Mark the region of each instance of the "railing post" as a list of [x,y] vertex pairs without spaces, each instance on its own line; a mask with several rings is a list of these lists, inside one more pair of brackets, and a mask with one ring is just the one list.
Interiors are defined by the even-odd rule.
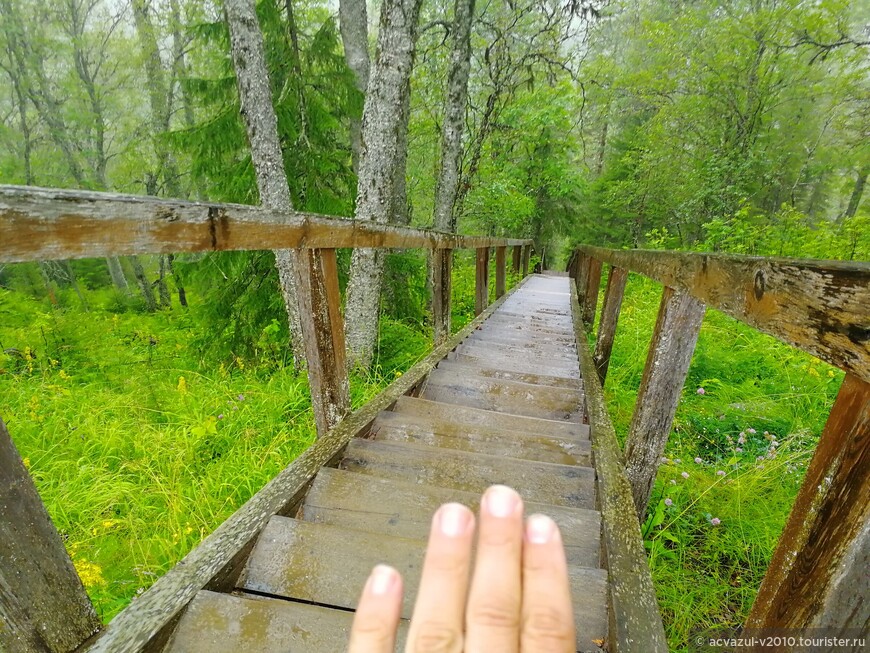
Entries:
[[495,295],[496,299],[502,297],[506,291],[506,246],[500,246],[495,248],[496,252],[496,259],[495,263],[496,267],[496,271],[495,286],[496,284]]
[[796,499],[746,623],[746,629],[784,629],[777,632],[799,633],[821,628],[827,636],[860,636],[870,616],[870,585],[866,582],[870,556],[870,389],[870,383],[848,374],[843,382]]
[[434,343],[437,347],[451,336],[451,304],[452,282],[452,249],[434,249],[433,254],[433,321]]
[[581,318],[585,312],[587,288],[588,271],[590,258],[587,254],[579,249],[575,260],[576,270],[574,277],[577,289],[578,301],[581,311]]
[[593,330],[600,284],[601,279],[602,263],[600,260],[589,256],[585,282],[586,283],[583,315],[583,319],[589,330]]
[[614,266],[610,266],[608,278],[593,358],[602,387],[605,382],[624,292],[628,276],[628,270]]
[[651,490],[670,430],[697,340],[706,306],[688,293],[665,287],[663,293],[658,315],[625,447],[626,473],[632,486],[632,492],[639,519],[643,521]]
[[520,273],[522,258],[522,252],[523,246],[517,245],[512,247],[512,271],[516,274]]
[[4,506],[0,514],[0,650],[10,653],[65,653],[76,649],[100,628],[100,623],[61,539],[16,448],[12,442],[5,425],[0,419],[0,505]]
[[318,437],[322,437],[346,415],[350,408],[348,372],[346,363],[343,319],[341,314],[336,255],[336,249],[299,249],[296,254],[297,290],[302,331],[308,365],[309,384]]
[[477,248],[476,263],[475,305],[475,315],[480,315],[486,308],[488,304],[489,270],[489,247]]
[[531,245],[525,245],[522,249],[522,264],[523,272],[522,272],[524,279],[529,273],[530,256],[531,250]]

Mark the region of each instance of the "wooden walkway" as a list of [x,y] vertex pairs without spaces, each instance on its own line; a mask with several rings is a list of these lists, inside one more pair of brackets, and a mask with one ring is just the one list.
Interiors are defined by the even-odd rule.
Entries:
[[374,564],[387,563],[397,568],[405,578],[406,594],[400,640],[401,649],[414,602],[431,516],[439,504],[455,500],[476,509],[483,490],[493,483],[511,485],[525,498],[527,513],[542,512],[551,515],[561,527],[567,550],[580,651],[596,650],[607,637],[607,573],[601,568],[600,517],[596,509],[596,476],[592,465],[588,426],[584,422],[585,402],[572,322],[569,277],[533,275],[432,371],[417,397],[404,396],[375,419],[368,439],[353,439],[335,466],[320,469],[296,515],[273,516],[258,538],[232,593],[199,592],[182,616],[166,650],[177,653],[217,653],[234,651],[332,653],[346,649],[352,613],[365,580]]

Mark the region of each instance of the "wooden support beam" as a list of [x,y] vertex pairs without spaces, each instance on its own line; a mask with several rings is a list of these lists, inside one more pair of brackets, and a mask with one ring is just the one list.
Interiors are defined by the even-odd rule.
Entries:
[[46,510],[30,475],[11,439],[5,424],[0,420],[0,550],[0,649],[6,653],[67,653],[77,648],[99,630],[101,624],[85,591],[61,539]]
[[599,325],[593,359],[602,387],[605,382],[625,288],[628,277],[628,270],[614,266],[610,266],[603,307]]
[[590,257],[588,261],[588,266],[586,276],[585,300],[584,304],[583,319],[590,331],[594,330],[594,324],[601,278],[602,262],[598,259]]
[[433,264],[433,321],[434,343],[437,346],[449,339],[451,331],[451,305],[452,283],[452,249],[435,249],[432,256]]
[[480,315],[486,308],[488,304],[489,282],[489,247],[477,248],[476,264],[475,303],[475,315]]
[[589,418],[590,434],[595,462],[602,527],[603,553],[606,557],[610,591],[609,626],[607,649],[611,653],[667,653],[668,646],[643,542],[640,525],[635,513],[631,487],[626,477],[618,442],[608,411],[603,391],[597,377],[584,332],[576,287],[571,286],[573,324]]
[[575,280],[578,297],[578,301],[581,311],[581,317],[585,312],[587,291],[588,275],[590,258],[585,252],[580,251],[576,259],[577,272]]
[[348,371],[346,365],[343,321],[341,312],[336,255],[336,249],[306,249],[295,251],[295,266],[300,317],[308,367],[309,382],[318,437],[322,436],[337,424],[350,410]]
[[500,246],[495,248],[496,253],[495,266],[496,264],[495,289],[495,294],[496,300],[505,294],[506,290],[506,246]]
[[258,207],[233,204],[200,203],[169,199],[116,194],[0,185],[0,262],[69,259],[139,254],[236,250],[367,247],[372,248],[469,248],[524,245],[529,240],[470,237],[385,224],[290,211],[280,212]]
[[631,483],[633,496],[638,517],[643,522],[651,490],[670,430],[694,350],[706,307],[691,295],[665,287],[626,443],[625,455],[627,476]]
[[522,246],[518,245],[512,245],[512,270],[515,274],[519,274],[521,269],[522,255]]
[[870,382],[870,263],[769,258],[727,255],[630,250],[613,250],[584,246],[583,251],[603,261],[649,277],[669,287],[686,291],[709,306]]
[[[820,628],[826,636],[855,637],[865,632],[870,615],[870,586],[867,575],[870,568],[870,383],[848,374],[843,382],[796,499],[746,624],[746,629],[799,633]],[[787,649],[772,647],[778,651]]]
[[530,257],[531,251],[531,245],[526,245],[522,246],[523,253],[522,258],[523,277],[528,276],[529,272]]

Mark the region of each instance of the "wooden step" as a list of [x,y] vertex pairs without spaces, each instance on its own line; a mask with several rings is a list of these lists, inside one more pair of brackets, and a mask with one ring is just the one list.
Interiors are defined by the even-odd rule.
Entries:
[[567,437],[588,438],[588,426],[576,423],[517,416],[476,408],[440,403],[413,397],[404,396],[399,398],[391,410],[395,412],[464,424],[470,426],[479,426],[489,428],[511,430],[520,430],[531,434],[550,435]]
[[[429,533],[431,518],[440,505],[450,502],[462,503],[477,512],[480,500],[480,494],[360,474],[325,467],[318,474],[297,516],[300,519],[358,530],[411,539],[426,539]],[[553,518],[560,527],[569,565],[596,568],[600,566],[600,517],[597,511],[529,502],[525,502],[525,514],[543,513]]]
[[491,379],[515,381],[541,386],[546,386],[559,388],[582,389],[582,381],[578,379],[569,379],[562,377],[556,377],[539,374],[514,372],[468,363],[462,363],[458,361],[445,359],[438,363],[437,370],[450,370],[458,372],[473,374]]
[[[405,594],[401,617],[410,618],[417,592],[426,541],[392,537],[276,516],[272,518],[260,536],[240,581],[240,588],[267,595],[307,601],[323,605],[351,609],[355,607],[360,592],[373,566],[382,562],[395,567],[404,577]],[[594,640],[606,637],[606,613],[607,575],[603,570],[572,567],[569,571],[578,637],[578,647],[582,650]]]
[[567,319],[551,317],[525,317],[496,311],[483,325],[488,328],[499,328],[505,330],[520,331],[526,333],[540,333],[553,336],[570,337],[574,332],[573,323]]
[[[164,653],[289,653],[334,653],[347,650],[353,616],[352,612],[307,604],[249,595],[233,595],[199,591],[184,613]],[[404,650],[409,622],[403,621],[400,625],[397,641],[399,650]]]
[[546,360],[558,360],[565,359],[573,362],[577,360],[577,354],[573,344],[557,343],[542,343],[535,339],[519,340],[488,338],[483,335],[467,337],[460,345],[460,347],[468,345],[483,346],[490,347],[500,352],[516,352],[538,356]]
[[469,335],[466,341],[479,341],[505,345],[524,346],[534,344],[541,347],[560,348],[566,350],[575,351],[576,342],[574,336],[559,336],[542,334],[538,333],[525,335],[515,330],[511,331],[495,326],[489,326],[484,323],[484,327],[476,330]]
[[497,429],[479,426],[469,427],[461,423],[416,416],[384,410],[375,420],[370,431],[370,439],[401,442],[411,442],[452,449],[536,461],[591,466],[591,445],[588,440],[571,437],[555,437],[510,430]]
[[560,362],[554,362],[535,357],[524,356],[490,350],[483,351],[469,347],[464,346],[447,355],[447,359],[482,365],[496,369],[525,373],[529,373],[573,379],[580,379],[579,364],[567,364]]
[[506,345],[479,340],[466,340],[458,346],[455,351],[465,353],[489,355],[489,354],[504,355],[532,361],[540,365],[563,367],[579,367],[579,360],[575,350],[563,348],[541,347],[534,344],[523,346]]
[[529,461],[446,449],[417,444],[354,439],[349,444],[339,467],[354,472],[480,493],[493,484],[510,485],[529,501],[579,508],[595,509],[594,470],[588,467]]
[[555,420],[580,421],[583,413],[583,394],[577,390],[539,386],[515,381],[496,380],[474,375],[464,375],[449,371],[436,369],[431,372],[420,396],[429,400],[479,408],[511,414]]

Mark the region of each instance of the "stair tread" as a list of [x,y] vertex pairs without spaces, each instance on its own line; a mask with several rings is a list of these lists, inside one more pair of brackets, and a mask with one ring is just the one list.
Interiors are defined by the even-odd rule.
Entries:
[[393,407],[394,412],[438,419],[475,426],[498,429],[521,430],[529,433],[545,435],[558,435],[566,437],[588,437],[588,426],[579,423],[511,415],[479,408],[440,403],[420,398],[404,396],[399,398]]
[[[297,517],[303,520],[411,539],[426,539],[429,532],[431,517],[440,505],[450,502],[462,503],[477,512],[481,494],[361,474],[324,467],[317,475]],[[551,516],[560,527],[569,564],[593,568],[600,566],[600,516],[598,511],[530,502],[525,502],[525,514],[542,513]]]
[[408,415],[385,410],[375,419],[370,432],[370,439],[401,442],[414,442],[431,446],[536,461],[573,465],[591,466],[591,444],[588,439],[555,437],[510,430],[495,429],[483,427],[468,427],[460,423]]
[[[271,519],[260,536],[239,584],[240,589],[348,609],[355,607],[365,581],[374,565],[383,563],[391,565],[403,575],[405,590],[402,609],[402,618],[410,618],[417,592],[426,544],[423,540],[400,538],[276,516]],[[606,635],[607,573],[603,570],[572,567],[569,570],[578,636],[578,648]]]
[[452,352],[446,356],[448,360],[478,365],[485,365],[491,368],[520,373],[540,373],[549,376],[575,380],[580,380],[579,366],[544,366],[541,360],[537,360],[517,357],[506,354],[484,353],[479,351],[471,352],[467,350]]
[[540,386],[560,388],[582,389],[583,385],[581,379],[570,379],[562,377],[555,377],[542,374],[514,372],[507,370],[500,370],[492,367],[454,360],[444,359],[438,363],[437,370],[449,370],[461,373],[468,373],[487,378],[522,382]]
[[[251,596],[224,594],[204,590],[198,592],[187,608],[166,648],[164,653],[235,653],[242,651],[261,653],[285,653],[289,651],[309,653],[331,653],[346,650],[353,617],[353,612],[289,601]],[[403,650],[408,628],[408,622],[401,622],[398,635],[398,650]]]
[[339,468],[355,472],[480,493],[494,483],[511,486],[530,501],[580,508],[595,509],[595,471],[589,467],[530,461],[428,446],[421,444],[354,439],[349,443]]
[[579,367],[579,361],[576,351],[563,348],[552,350],[535,345],[531,346],[525,346],[507,345],[479,340],[467,340],[456,348],[457,352],[464,351],[471,353],[506,355],[519,357],[523,359],[531,359],[543,367],[549,366],[558,367]]

